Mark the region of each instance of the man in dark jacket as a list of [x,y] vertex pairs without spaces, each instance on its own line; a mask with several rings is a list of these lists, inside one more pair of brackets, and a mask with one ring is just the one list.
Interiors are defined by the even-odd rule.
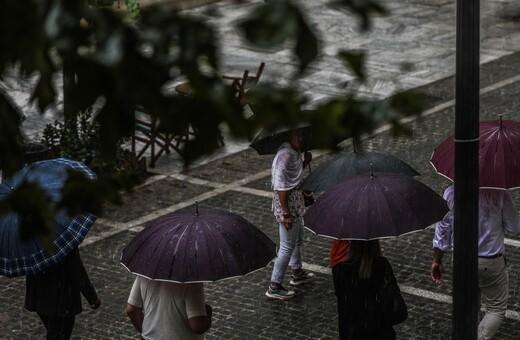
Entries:
[[82,311],[81,292],[93,309],[97,309],[100,305],[100,300],[90,280],[80,257],[77,247],[70,254],[66,256],[62,262],[46,269],[38,274],[26,276],[26,292],[25,307],[27,310],[36,312],[41,319],[45,326],[47,331],[46,339],[66,340],[70,338],[75,321],[75,315]]

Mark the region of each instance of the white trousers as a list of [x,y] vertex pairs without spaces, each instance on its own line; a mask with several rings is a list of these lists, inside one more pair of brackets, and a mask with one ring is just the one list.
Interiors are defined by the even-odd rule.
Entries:
[[505,256],[495,258],[478,258],[478,280],[479,308],[481,302],[485,308],[485,314],[478,327],[478,339],[483,340],[492,339],[498,330],[506,313],[507,307],[509,287],[509,277],[506,268]]

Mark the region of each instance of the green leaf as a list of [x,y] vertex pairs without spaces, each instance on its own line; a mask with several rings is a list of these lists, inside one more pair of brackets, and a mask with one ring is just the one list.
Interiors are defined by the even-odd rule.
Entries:
[[318,40],[314,33],[310,29],[301,17],[297,39],[297,44],[295,50],[296,54],[300,60],[300,64],[299,66],[300,72],[303,72],[310,63],[315,60],[318,54]]
[[[54,216],[55,212],[50,199],[45,190],[36,183],[24,181],[14,189],[0,201],[0,215],[8,213],[13,213],[17,214],[19,223],[18,228],[19,237],[22,242],[29,242],[35,237],[44,240],[44,244],[51,245],[50,241],[54,227]],[[48,246],[47,251],[53,251]]]
[[365,79],[365,53],[363,52],[343,51],[338,52],[338,56],[356,76],[362,80]]
[[331,7],[336,7],[348,9],[350,11],[361,19],[360,27],[362,31],[367,31],[371,28],[372,24],[372,16],[376,15],[380,15],[385,16],[390,14],[389,10],[384,6],[377,0],[335,0],[330,3]]
[[252,43],[259,47],[266,48],[274,47],[284,42],[285,40],[294,38],[298,31],[299,19],[293,7],[288,1],[278,0],[274,0],[258,6],[247,19],[238,24],[239,28],[244,31],[246,38]]

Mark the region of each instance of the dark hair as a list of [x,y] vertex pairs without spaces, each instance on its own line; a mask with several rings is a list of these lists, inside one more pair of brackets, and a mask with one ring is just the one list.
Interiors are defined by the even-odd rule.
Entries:
[[381,256],[382,254],[380,245],[379,240],[371,240],[367,241],[359,240],[351,240],[350,243],[349,252],[349,256],[355,263],[359,263],[359,277],[363,279],[367,279],[371,277],[372,269],[373,258],[377,256]]

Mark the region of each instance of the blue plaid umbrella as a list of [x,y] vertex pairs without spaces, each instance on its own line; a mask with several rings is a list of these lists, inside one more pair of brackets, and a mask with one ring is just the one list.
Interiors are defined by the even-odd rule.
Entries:
[[[0,216],[0,275],[11,277],[37,273],[51,266],[59,263],[74,249],[82,242],[89,230],[96,220],[96,216],[88,213],[72,217],[68,216],[66,212],[62,210],[56,213],[54,220],[53,253],[48,252],[40,241],[36,237],[27,242],[20,241],[19,226],[19,216],[15,213],[10,213]],[[59,159],[45,160],[28,165],[9,178],[4,180],[0,185],[0,200],[4,199],[13,190],[24,181],[36,183],[44,189],[54,204],[60,200],[61,190],[67,178],[68,170],[76,170],[84,174],[88,178],[93,179],[97,176],[81,162],[60,158]]]

